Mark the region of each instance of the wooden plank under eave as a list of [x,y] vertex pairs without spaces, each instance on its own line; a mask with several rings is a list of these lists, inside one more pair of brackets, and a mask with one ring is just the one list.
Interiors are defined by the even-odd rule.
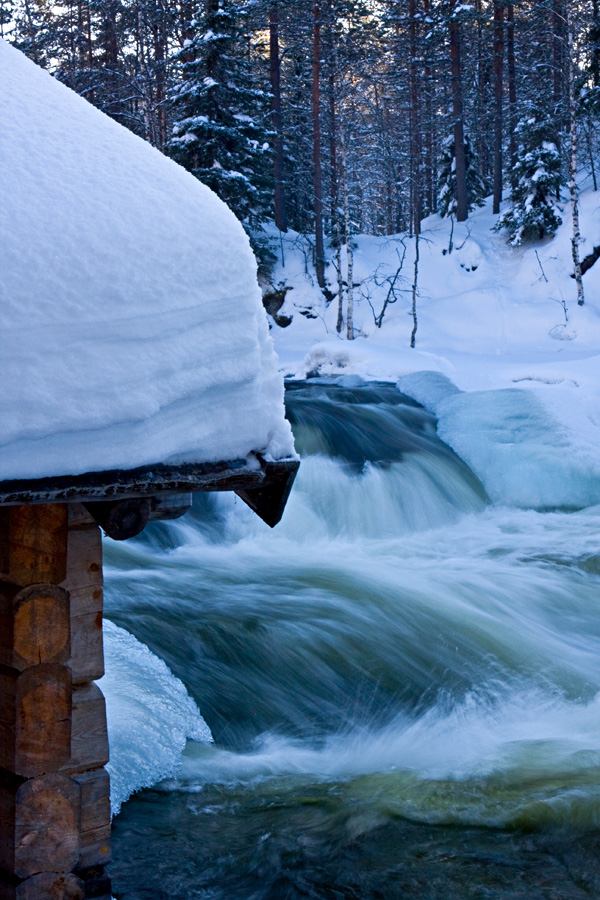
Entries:
[[210,491],[223,491],[257,487],[264,482],[265,476],[259,460],[249,463],[245,458],[224,462],[171,466],[164,463],[132,470],[116,470],[34,479],[0,481],[0,506],[29,505],[63,503],[77,503],[147,497],[163,493],[175,494]]

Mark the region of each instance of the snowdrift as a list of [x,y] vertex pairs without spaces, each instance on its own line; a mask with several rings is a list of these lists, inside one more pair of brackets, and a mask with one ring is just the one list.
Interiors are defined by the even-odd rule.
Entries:
[[[355,341],[336,334],[337,298],[327,305],[310,268],[307,273],[301,236],[291,233],[282,240],[283,249],[272,283],[291,288],[278,314],[293,319],[289,327],[272,326],[277,348],[285,373],[297,378],[310,376],[391,381],[437,415],[439,434],[477,474],[493,502],[536,509],[577,508],[600,504],[600,260],[584,274],[585,305],[577,306],[571,251],[572,220],[568,203],[562,204],[563,222],[553,239],[513,248],[494,228],[491,199],[460,225],[433,215],[422,223],[417,301],[418,325],[415,350],[410,348],[412,283],[414,275],[415,240],[404,234],[389,236],[355,235],[354,240],[354,311]],[[582,171],[579,177],[581,188],[582,257],[600,245],[600,193],[591,189],[591,179]],[[395,302],[388,306],[381,329],[376,327],[375,316],[381,311],[393,280],[396,287]],[[325,272],[334,290],[338,286],[333,265]],[[448,253],[451,233],[455,247]]]
[[164,463],[207,462],[243,457],[254,451],[276,460],[293,455],[292,436],[283,414],[283,389],[256,278],[256,264],[243,228],[230,211],[207,187],[162,154],[90,105],[6,43],[0,40],[0,121],[0,271],[0,384],[0,480],[34,478]]

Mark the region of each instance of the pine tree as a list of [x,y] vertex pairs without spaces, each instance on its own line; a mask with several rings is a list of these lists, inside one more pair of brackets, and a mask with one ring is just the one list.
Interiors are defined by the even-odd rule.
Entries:
[[167,149],[173,158],[211,188],[228,204],[250,233],[271,213],[272,161],[268,123],[270,113],[268,92],[259,85],[252,65],[250,39],[244,28],[246,13],[245,4],[228,0],[208,0],[202,14],[190,22],[187,40],[178,55],[182,79],[171,95],[174,118],[173,133]]
[[[457,195],[455,151],[454,136],[449,136],[442,142],[442,153],[438,173],[438,212],[443,217],[457,214]],[[481,205],[486,194],[486,186],[479,174],[476,157],[473,151],[469,137],[465,135],[464,142],[465,155],[467,207],[469,212]]]
[[527,241],[535,241],[554,234],[562,220],[554,198],[559,195],[562,181],[560,155],[553,137],[554,131],[551,119],[530,103],[527,114],[519,122],[516,132],[518,145],[516,165],[514,171],[515,185],[510,193],[511,206],[502,213],[494,230],[506,229],[509,234],[509,243],[515,246]]
[[6,29],[12,43],[37,64],[43,67],[47,67],[53,54],[53,44],[52,13],[48,5],[31,0],[15,0],[7,3],[3,1],[0,7],[0,17],[2,34]]

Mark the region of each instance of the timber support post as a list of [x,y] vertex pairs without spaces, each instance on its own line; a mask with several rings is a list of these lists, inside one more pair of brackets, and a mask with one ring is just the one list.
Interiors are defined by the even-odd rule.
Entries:
[[257,454],[251,462],[246,459],[173,467],[161,464],[148,468],[0,483],[0,900],[111,900],[111,885],[104,866],[110,862],[110,781],[105,767],[109,757],[105,700],[95,681],[104,675],[102,624],[103,609],[102,530],[116,541],[136,536],[149,521],[178,518],[191,507],[191,491],[233,490],[272,528],[281,518],[298,466],[298,460],[266,461]]
[[109,776],[104,767],[109,757],[104,697],[94,681],[103,675],[102,618],[102,556],[100,528],[81,503],[56,503],[0,507],[0,726],[3,732],[0,747],[0,900],[111,900],[111,887],[103,868],[110,859],[110,813]]

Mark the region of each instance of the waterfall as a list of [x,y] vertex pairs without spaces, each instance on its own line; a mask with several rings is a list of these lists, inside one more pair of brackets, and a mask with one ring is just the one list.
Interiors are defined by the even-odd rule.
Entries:
[[[600,723],[599,508],[538,510],[491,503],[477,477],[437,435],[435,418],[390,384],[296,383],[288,387],[288,410],[303,463],[282,524],[272,532],[232,495],[199,496],[190,518],[151,525],[138,541],[107,545],[107,616],[153,650],[185,685],[211,730],[215,743],[189,740],[179,772],[125,807],[115,829],[118,854],[120,821],[139,821],[157,843],[170,816],[183,817],[173,864],[189,844],[202,845],[186,888],[163,896],[190,897],[192,883],[208,897],[264,898],[324,896],[324,871],[345,897],[397,896],[386,889],[394,866],[409,867],[409,853],[423,854],[425,873],[434,865],[432,826],[449,854],[461,860],[467,833],[501,860],[508,839],[525,858],[528,844],[513,844],[521,828],[538,835],[532,846],[552,863],[574,834],[598,827],[600,814]],[[461,900],[472,872],[461,880],[450,865],[440,897],[449,897],[456,877]],[[370,860],[373,875],[351,894],[362,854]],[[548,844],[547,828],[563,832],[559,850]],[[405,886],[403,897],[439,896]],[[561,898],[571,896],[571,875],[566,875]],[[489,897],[521,896],[514,893],[490,892]],[[289,874],[288,857],[301,861]],[[580,868],[592,863],[582,850]],[[380,859],[378,841],[388,848]]]

